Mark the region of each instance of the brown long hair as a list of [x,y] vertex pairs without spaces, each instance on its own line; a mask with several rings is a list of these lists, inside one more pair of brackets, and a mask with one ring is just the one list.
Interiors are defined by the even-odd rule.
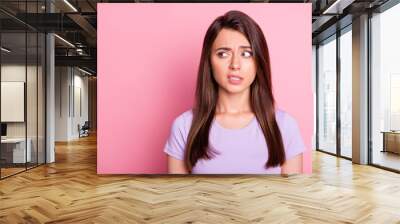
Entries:
[[195,104],[193,108],[193,118],[187,141],[185,153],[185,161],[186,167],[190,173],[193,167],[199,159],[211,159],[215,152],[209,149],[209,133],[211,125],[215,115],[218,96],[218,85],[213,76],[210,58],[212,45],[218,34],[223,28],[232,29],[240,32],[245,35],[251,45],[257,66],[256,77],[250,87],[251,107],[259,123],[265,137],[268,148],[268,160],[265,165],[266,168],[281,165],[285,162],[285,153],[281,133],[277,124],[275,116],[275,103],[272,90],[270,62],[268,47],[262,30],[254,20],[244,13],[239,11],[230,11],[215,19],[208,29],[204,38],[200,62],[198,72],[197,83],[195,95]]

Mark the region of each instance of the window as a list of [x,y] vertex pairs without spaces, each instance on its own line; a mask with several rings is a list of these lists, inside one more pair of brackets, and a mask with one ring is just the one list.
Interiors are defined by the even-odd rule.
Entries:
[[318,149],[332,153],[336,153],[336,36],[334,35],[318,47],[318,95],[318,143]]
[[342,156],[350,158],[352,157],[352,33],[351,26],[349,26],[343,30],[340,39],[340,123],[340,145],[341,143],[340,150]]
[[[0,109],[2,116],[1,120],[2,132],[2,140],[0,146],[0,178],[4,178],[11,175],[18,173],[45,163],[45,60],[46,56],[45,47],[45,34],[34,28],[27,26],[4,13],[0,11],[0,17],[5,21],[9,22],[1,24],[0,35],[1,55],[0,59],[1,103]],[[46,3],[43,1],[24,2],[20,1],[16,9],[20,16],[26,13],[43,13],[40,6]],[[0,6],[15,5],[15,3],[9,1],[5,2],[1,1]]]
[[371,129],[372,151],[371,158],[373,164],[386,167],[391,169],[400,170],[400,76],[400,64],[398,60],[400,49],[400,34],[398,31],[398,21],[400,21],[400,4],[399,4],[379,14],[374,14],[371,20],[371,75]]

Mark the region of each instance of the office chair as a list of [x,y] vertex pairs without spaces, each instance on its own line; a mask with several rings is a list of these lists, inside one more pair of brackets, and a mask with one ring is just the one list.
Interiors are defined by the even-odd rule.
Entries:
[[90,128],[89,121],[85,121],[84,125],[81,127],[79,127],[81,125],[78,125],[79,132],[79,138],[82,137],[86,137],[90,134],[88,132]]

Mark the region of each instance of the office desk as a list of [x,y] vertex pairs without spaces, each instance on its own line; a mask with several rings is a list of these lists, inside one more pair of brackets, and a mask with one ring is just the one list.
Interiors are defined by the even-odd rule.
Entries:
[[390,152],[400,154],[400,133],[399,131],[393,132],[395,131],[388,131],[384,132],[380,132],[383,133],[383,151],[381,152]]
[[[6,163],[20,163],[31,162],[31,148],[32,142],[30,138],[27,138],[27,146],[26,155],[25,152],[25,138],[8,138],[4,139],[1,139],[1,155],[2,159],[5,159]],[[27,161],[25,161],[26,159],[27,157]]]

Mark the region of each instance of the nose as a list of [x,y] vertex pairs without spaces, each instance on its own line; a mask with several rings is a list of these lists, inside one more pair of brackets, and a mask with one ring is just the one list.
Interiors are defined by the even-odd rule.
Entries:
[[230,67],[229,65],[230,69],[235,70],[240,69],[240,64],[239,57],[235,55],[237,55],[238,54],[233,54],[233,56],[231,60]]

